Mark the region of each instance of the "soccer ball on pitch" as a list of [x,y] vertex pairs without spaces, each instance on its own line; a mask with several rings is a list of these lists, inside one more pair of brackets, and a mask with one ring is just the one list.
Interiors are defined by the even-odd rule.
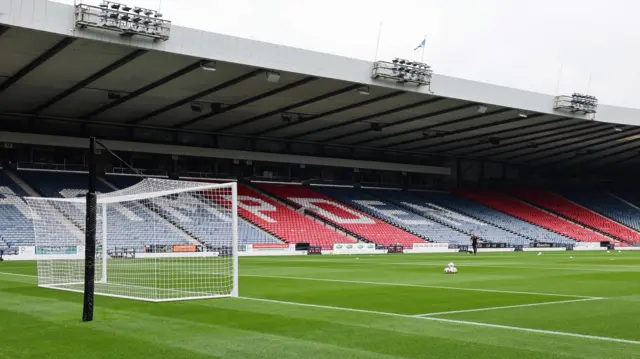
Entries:
[[457,269],[454,264],[455,263],[451,263],[453,262],[449,263],[447,267],[445,267],[444,272],[445,270],[445,274],[455,274],[457,273]]

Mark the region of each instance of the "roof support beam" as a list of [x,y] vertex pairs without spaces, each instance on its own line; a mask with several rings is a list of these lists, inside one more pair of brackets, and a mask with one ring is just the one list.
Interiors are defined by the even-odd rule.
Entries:
[[[403,131],[356,142],[352,145],[358,145],[369,142],[384,140],[408,134],[433,129],[439,127],[460,123],[507,112],[513,110],[508,108],[505,108],[489,113],[478,114],[440,123],[428,125],[413,129]],[[468,104],[444,110],[439,111],[424,115],[414,117],[410,120],[413,121],[420,120],[438,116],[449,113],[474,107],[477,105],[475,104]],[[391,147],[403,144],[406,141],[402,141],[385,145],[385,148]],[[408,122],[407,119],[391,125],[395,125]]]
[[[323,131],[330,130],[336,128],[346,125],[361,122],[395,113],[425,105],[437,102],[444,100],[443,98],[430,98],[432,99],[425,100],[411,104],[395,108],[385,111],[365,116],[342,123],[327,126],[321,130]],[[356,131],[350,132],[335,136],[322,140],[324,143],[331,141],[351,136],[355,134],[359,133],[364,130],[360,130]],[[382,124],[382,128],[389,127]],[[368,132],[369,128],[363,131]],[[302,135],[306,135],[309,133],[305,133]]]
[[358,84],[354,84],[349,86],[318,96],[283,107],[266,113],[243,120],[237,123],[232,124],[213,130],[223,132],[242,126],[285,112],[297,108],[321,101],[356,89],[362,86]]
[[[542,155],[526,160],[529,162],[536,162],[548,158],[585,149],[589,147],[596,146],[614,141],[620,137],[624,137],[632,134],[640,133],[639,131],[610,133],[608,134],[602,134],[610,125],[602,124],[603,125],[591,131],[578,135],[581,136],[589,136],[585,138],[576,138],[564,143],[554,145],[554,146],[523,154],[514,155],[507,158],[509,160],[520,157],[528,157],[537,154],[542,154]],[[605,138],[607,139],[587,145],[569,148],[566,147],[575,144],[582,143],[598,139]],[[555,149],[562,149],[558,152],[554,152]]]
[[[526,142],[530,143],[532,141],[540,139],[544,139],[548,137],[548,132],[554,132],[553,135],[557,134],[559,130],[571,129],[573,131],[577,127],[594,127],[594,123],[587,123],[579,122],[561,126],[541,129],[536,131],[501,138],[501,141],[508,141],[524,137],[534,136],[534,137],[529,138],[503,145],[501,145],[502,148],[517,145]],[[477,146],[485,146],[485,148],[478,149],[467,152],[463,152],[468,154],[470,152],[474,153],[495,150],[495,146],[486,146],[486,143],[473,143],[462,146],[456,147],[454,151]],[[562,118],[564,119],[554,120],[542,123],[538,123],[530,127],[541,126],[550,124],[554,124],[561,121],[572,120],[568,118]],[[510,130],[506,130],[502,133],[505,133],[529,128],[526,126],[521,127]],[[479,135],[474,138],[480,138],[485,137],[485,135]],[[547,134],[540,136],[535,136],[540,134]],[[571,132],[570,130],[565,132]],[[472,138],[466,138],[467,140]]]
[[105,105],[80,117],[86,120],[109,110],[121,104],[131,100],[141,95],[180,77],[196,69],[200,68],[201,61],[200,60],[172,73],[167,76],[160,79],[138,89],[119,99]]
[[[564,135],[573,135],[578,133],[576,132],[597,128],[601,125],[599,124],[590,123],[585,126],[584,124],[578,129],[573,128],[551,134],[545,134],[524,140],[504,145],[500,145],[499,147],[488,148],[477,151],[478,152],[484,152],[498,149],[500,151],[488,154],[490,156],[499,156],[501,155],[519,151],[524,149],[537,148],[540,146],[556,142],[559,140],[557,139],[550,140],[553,138]],[[539,139],[544,139],[545,141],[539,143],[535,143],[535,146],[532,145],[532,141],[541,140]],[[523,145],[515,148],[505,149],[521,144]]]
[[[147,120],[158,115],[182,106],[206,96],[235,85],[251,78],[263,72],[263,69],[257,69],[239,76],[223,83],[212,87],[180,100],[153,111],[137,119],[135,119],[127,122],[130,124],[137,124]],[[195,68],[200,68],[201,66],[200,61]]]
[[[447,133],[444,135],[447,137],[458,134],[470,132],[486,128],[508,124],[514,123],[531,119],[539,117],[544,116],[543,114],[536,114],[532,115],[529,115],[526,119],[519,116],[491,123],[480,125],[473,126],[458,130]],[[407,150],[418,150],[428,148],[437,147],[444,143],[448,144],[460,141],[459,139],[454,139],[440,143],[436,143],[419,146],[412,148]],[[427,140],[426,138],[413,140],[413,142],[417,142]]]
[[5,80],[0,86],[0,92],[4,91],[37,68],[41,65],[64,49],[76,40],[70,37],[65,37],[60,41],[39,56],[35,59]]
[[[19,113],[12,113],[0,112],[0,118],[19,118],[43,120],[73,123],[79,123],[89,125],[98,125],[104,127],[108,127],[132,129],[143,129],[170,132],[175,132],[195,134],[205,134],[203,135],[247,139],[253,139],[271,141],[282,143],[294,143],[312,145],[320,147],[324,146],[338,148],[343,148],[355,150],[357,149],[371,151],[380,151],[380,148],[339,144],[325,144],[315,141],[302,140],[296,139],[288,140],[280,138],[270,137],[257,137],[249,135],[200,130],[180,129],[170,129],[165,127],[139,124],[130,124],[117,122],[81,119]],[[389,149],[384,152],[415,155],[417,154],[428,155],[432,155],[429,153],[418,153],[399,150]],[[479,158],[467,157],[464,159],[480,160]],[[7,121],[0,121],[2,123]]]
[[[281,125],[269,129],[254,133],[254,135],[263,135],[275,131],[296,126],[311,121],[353,109],[363,107],[373,103],[396,97],[405,93],[401,91],[391,92],[391,93],[342,107],[314,115],[299,121]],[[347,124],[360,121],[359,119],[355,120],[352,120],[341,123],[328,126],[317,129],[304,132],[300,134],[293,135],[293,137],[301,137],[312,134],[318,133],[330,128],[340,127]],[[375,115],[379,117],[379,114]],[[287,137],[291,138],[292,136]]]
[[241,107],[269,97],[304,85],[317,80],[317,77],[307,77],[300,80],[280,87],[275,89],[244,100],[214,112],[206,113],[189,120],[173,125],[172,128],[182,128],[213,117],[223,113],[228,112]]
[[138,49],[126,55],[115,62],[107,66],[84,79],[73,86],[62,92],[45,102],[32,109],[29,113],[37,114],[81,89],[103,77],[148,52],[147,51]]
[[[615,136],[615,138],[608,138],[598,142],[575,148],[573,148],[569,151],[565,151],[551,157],[572,152],[583,150],[591,147],[608,144],[609,145],[596,149],[592,152],[587,154],[587,156],[610,149],[627,145],[628,144],[638,142],[640,137],[622,143],[618,140],[631,136],[636,136],[640,135],[640,129],[634,128],[636,129],[630,128],[629,131],[620,133],[611,134],[605,137]],[[557,165],[563,162],[571,161],[577,159],[574,157],[572,158],[567,158],[558,160],[540,165],[541,166],[552,166]],[[584,162],[590,161],[589,159],[567,165],[570,167],[576,166]],[[623,149],[623,150],[613,154],[621,153],[629,149]],[[608,154],[602,158],[610,156]],[[603,137],[601,136],[596,138]]]
[[[464,105],[446,109],[410,117],[406,119],[391,123],[387,123],[379,125],[381,130],[408,123],[455,111],[469,107],[472,105]],[[379,117],[379,115],[386,115],[399,112],[410,109],[439,102],[445,100],[445,98],[432,98],[430,99],[407,105],[392,109],[373,116],[374,117]],[[328,142],[337,140],[366,133],[371,131],[371,128],[359,130],[350,132],[324,139],[323,142]],[[360,121],[368,120],[370,118],[361,118]]]

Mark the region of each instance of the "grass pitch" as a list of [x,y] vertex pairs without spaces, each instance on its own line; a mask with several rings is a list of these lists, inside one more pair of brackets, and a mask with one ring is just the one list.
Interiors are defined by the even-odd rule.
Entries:
[[[80,323],[82,303],[80,294],[37,288],[35,262],[0,262],[0,358],[342,358],[617,358],[640,358],[640,253],[596,252],[520,253],[489,253],[473,257],[462,254],[437,255],[327,256],[241,258],[240,298],[164,303],[148,303],[97,296],[95,322]],[[456,275],[445,275],[442,270],[452,260],[461,272]]]

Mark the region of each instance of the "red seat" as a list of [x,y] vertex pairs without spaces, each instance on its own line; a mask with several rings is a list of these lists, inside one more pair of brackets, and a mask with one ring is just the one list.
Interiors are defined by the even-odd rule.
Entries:
[[578,241],[587,242],[593,242],[608,241],[608,238],[600,234],[586,229],[575,224],[547,213],[524,203],[516,199],[499,193],[491,192],[469,191],[458,191],[457,194],[512,216],[547,229]]
[[424,243],[425,241],[416,236],[402,230],[387,223],[374,218],[323,195],[318,193],[307,187],[298,185],[262,184],[258,184],[258,187],[272,194],[313,212],[337,226],[345,229],[375,243],[387,245],[392,244],[401,244],[411,248],[414,243]]
[[540,207],[556,213],[573,221],[615,237],[615,238],[632,242],[640,242],[640,234],[620,224],[576,204],[556,194],[544,190],[532,189],[516,189],[508,191],[511,194]]

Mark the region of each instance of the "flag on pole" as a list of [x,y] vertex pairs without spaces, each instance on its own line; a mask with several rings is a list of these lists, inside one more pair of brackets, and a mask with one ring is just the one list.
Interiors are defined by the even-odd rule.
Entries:
[[419,45],[414,49],[414,51],[419,49],[421,48],[425,48],[426,43],[426,39],[427,38],[423,39]]

